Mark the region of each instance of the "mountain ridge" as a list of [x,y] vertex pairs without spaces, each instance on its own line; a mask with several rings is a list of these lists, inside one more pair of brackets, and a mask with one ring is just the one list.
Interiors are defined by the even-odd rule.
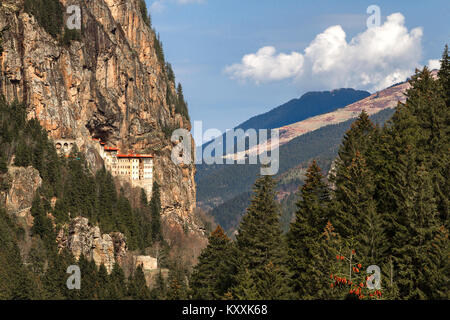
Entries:
[[246,130],[250,128],[257,129],[272,129],[282,127],[297,122],[315,115],[325,113],[339,108],[366,97],[370,95],[368,91],[357,90],[350,88],[343,88],[330,91],[311,91],[304,94],[301,97],[292,99],[289,101],[264,113],[254,116],[235,127]]
[[[380,118],[378,122],[383,123],[392,115],[398,103],[406,101],[405,92],[410,86],[408,82],[401,82],[351,103],[341,108],[278,128],[280,132],[280,170],[278,175],[289,190],[296,189],[288,186],[301,183],[301,179],[292,170],[312,158],[316,157],[321,152],[315,152],[320,148],[308,144],[308,140],[312,138],[311,143],[331,143],[327,150],[322,150],[331,156],[322,157],[320,165],[324,168],[329,168],[333,159],[331,155],[336,152],[345,128],[364,110],[372,117]],[[242,203],[244,198],[239,198],[242,194],[251,191],[251,186],[259,171],[259,165],[227,165],[223,166],[217,165],[208,166],[204,165],[198,165],[196,174],[197,190],[197,205],[207,210],[215,210],[225,202],[230,201],[236,197]],[[237,154],[229,154],[224,157],[246,158],[249,153],[258,152],[259,145]],[[336,137],[322,137],[325,132],[336,135]],[[297,152],[311,156],[306,158]],[[271,143],[270,139],[267,144]]]

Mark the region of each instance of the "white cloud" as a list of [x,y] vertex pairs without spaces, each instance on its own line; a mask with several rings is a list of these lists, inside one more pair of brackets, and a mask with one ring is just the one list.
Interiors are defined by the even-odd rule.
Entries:
[[421,44],[422,28],[416,28],[409,31],[404,24],[405,20],[403,15],[398,12],[388,16],[385,23],[380,26],[367,29],[347,42],[345,30],[338,25],[327,28],[324,32],[316,36],[303,53],[292,52],[288,55],[284,54],[275,55],[275,48],[267,47],[260,49],[257,53],[244,56],[242,62],[225,68],[225,72],[235,79],[248,79],[258,83],[265,81],[273,81],[285,79],[294,79],[305,88],[316,86],[323,88],[353,87],[377,90],[406,79],[420,63],[422,49]]
[[241,64],[235,64],[226,68],[225,71],[231,74],[233,78],[241,80],[250,79],[257,83],[269,81],[275,81],[293,77],[300,73],[303,65],[304,57],[295,51],[290,54],[285,54],[281,53],[276,56],[276,49],[270,46],[261,48],[256,54],[250,54],[243,56]]
[[428,62],[428,68],[431,70],[437,69],[439,70],[441,66],[441,63],[439,59],[430,59]]

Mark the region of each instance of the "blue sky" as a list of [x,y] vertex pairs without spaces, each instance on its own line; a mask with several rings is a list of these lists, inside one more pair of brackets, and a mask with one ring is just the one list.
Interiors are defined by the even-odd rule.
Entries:
[[[178,81],[182,83],[192,120],[203,120],[203,129],[214,128],[224,130],[233,127],[252,116],[265,112],[308,91],[333,89],[339,87],[352,87],[373,91],[413,70],[413,65],[428,65],[429,59],[439,59],[445,43],[450,41],[450,4],[449,0],[423,1],[356,1],[232,0],[168,0],[146,1],[151,14],[153,25],[160,34],[167,60],[172,64]],[[367,7],[373,4],[379,6],[381,13],[381,25],[386,23],[384,31],[378,32],[378,43],[370,39],[377,36],[366,33]],[[367,55],[376,63],[369,66],[362,57]],[[328,48],[336,42],[336,55]],[[402,13],[391,17],[388,26],[387,17],[395,13]],[[356,45],[351,45],[351,39],[356,37]],[[395,37],[384,41],[384,37],[389,38],[395,33]],[[273,49],[258,51],[266,47]],[[248,54],[247,60],[242,60]]]

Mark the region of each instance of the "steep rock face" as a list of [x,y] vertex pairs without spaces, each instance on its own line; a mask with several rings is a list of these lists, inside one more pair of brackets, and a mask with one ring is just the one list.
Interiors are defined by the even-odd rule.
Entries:
[[169,128],[181,127],[190,130],[190,121],[175,112],[175,105],[167,96],[176,97],[175,84],[168,80],[164,65],[159,61],[156,53],[154,32],[145,24],[140,13],[138,0],[112,0],[78,1],[60,0],[63,5],[77,4],[81,6],[83,33],[81,41],[73,41],[68,46],[53,38],[39,25],[35,17],[23,12],[23,0],[2,0],[0,7],[0,27],[3,51],[0,55],[0,92],[9,101],[16,99],[29,103],[29,117],[37,117],[53,138],[75,139],[79,147],[88,153],[88,158],[98,165],[98,156],[89,153],[92,148],[92,137],[100,138],[124,151],[149,152],[155,155],[154,166],[155,177],[161,186],[161,199],[164,215],[169,212],[185,219],[192,213],[196,200],[194,176],[195,165],[181,167],[174,164],[170,157],[173,145],[164,132]]
[[60,249],[65,248],[69,249],[77,260],[82,254],[87,258],[93,260],[97,265],[104,264],[108,272],[110,273],[115,263],[121,264],[125,258],[127,251],[125,238],[121,233],[101,234],[100,228],[97,226],[90,226],[87,218],[78,217],[73,219],[72,219],[69,225],[59,231],[57,238],[58,244]]
[[5,204],[7,211],[17,215],[31,208],[34,195],[37,189],[41,186],[42,180],[37,170],[32,167],[9,167],[8,173],[10,184],[10,188],[6,195]]

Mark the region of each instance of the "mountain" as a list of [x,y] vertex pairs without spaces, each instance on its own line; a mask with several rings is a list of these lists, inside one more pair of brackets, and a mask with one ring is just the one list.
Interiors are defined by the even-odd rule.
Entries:
[[[351,103],[341,108],[331,108],[331,112],[316,115],[307,119],[278,128],[280,132],[280,159],[279,163],[280,167],[277,175],[280,200],[295,192],[303,180],[304,170],[312,159],[317,159],[323,170],[328,171],[344,134],[356,117],[364,110],[370,115],[373,121],[382,125],[393,113],[399,101],[404,103],[405,99],[404,94],[409,87],[409,82],[403,82],[390,87]],[[210,211],[217,221],[222,224],[228,229],[235,227],[239,220],[236,216],[240,216],[248,203],[248,194],[260,170],[259,165],[202,165],[197,166],[196,180],[197,184],[197,201],[199,206]],[[259,145],[245,151],[241,156],[246,156],[250,153],[257,153]]]
[[[174,72],[165,59],[159,37],[152,26],[143,0],[111,0],[77,1],[73,4],[81,13],[81,29],[69,29],[67,22],[70,2],[57,0],[1,0],[0,8],[0,216],[13,224],[17,220],[25,235],[17,241],[22,256],[27,260],[32,244],[43,246],[39,239],[50,238],[48,249],[68,250],[77,258],[82,255],[99,265],[103,263],[109,273],[116,262],[126,262],[126,275],[135,268],[140,254],[144,254],[147,261],[168,259],[171,248],[179,248],[178,260],[183,259],[183,266],[192,265],[202,246],[206,244],[206,232],[194,211],[196,204],[195,165],[176,165],[171,158],[173,144],[170,140],[170,134],[176,127],[190,130],[191,126],[181,87],[176,85]],[[145,154],[149,158],[153,156],[152,179],[157,183],[159,192],[150,211],[151,199],[131,182],[104,172],[105,162],[101,156],[103,145],[127,155]],[[73,153],[57,156],[58,145],[73,146]],[[43,248],[36,256],[45,264],[48,256]],[[148,237],[150,222],[154,227],[152,240]],[[191,249],[182,246],[188,242]]]
[[[371,95],[370,96],[341,108],[335,110],[331,112],[322,114],[279,128],[279,146],[283,145],[295,138],[302,135],[328,125],[341,123],[358,116],[361,111],[365,110],[370,116],[388,108],[396,108],[398,101],[404,102],[405,98],[404,94],[410,86],[408,82],[403,82],[387,88]],[[249,154],[257,154],[261,146],[258,145],[243,152],[237,154],[238,157],[244,157]]]
[[[351,103],[364,98],[370,95],[369,92],[345,88],[330,91],[316,92],[309,92],[305,94],[298,99],[293,99],[286,103],[275,108],[268,112],[256,116],[238,125],[235,129],[241,129],[245,130],[252,129],[274,129],[282,126],[286,126],[311,117],[336,110]],[[213,142],[209,140],[196,150],[197,154]],[[224,138],[223,148],[224,155],[227,153],[226,140]]]
[[[216,222],[231,232],[236,228],[249,203],[253,184],[260,172],[260,165],[214,165],[210,167],[205,176],[197,180],[198,194],[198,205],[210,211]],[[315,158],[325,174],[329,171],[332,162],[335,158],[340,144],[345,133],[351,126],[353,118],[342,123],[329,125],[300,136],[280,147],[280,167],[279,172],[275,177],[278,183],[278,200],[287,201],[289,206],[296,199],[289,201],[289,196],[298,191],[298,187],[303,183],[305,171],[310,162]],[[372,121],[380,125],[384,124],[393,114],[395,110],[389,108],[371,116]],[[292,213],[285,210],[286,204],[282,206],[283,217],[286,223],[290,221],[289,217]],[[198,166],[199,173],[203,171],[203,166]]]
[[[60,2],[56,1],[3,0],[0,11],[0,24],[3,52],[0,56],[0,94],[4,95],[7,101],[19,100],[29,104],[28,117],[37,117],[52,139],[71,139],[76,141],[79,148],[88,153],[88,159],[95,159],[93,138],[100,138],[108,144],[119,148],[124,152],[131,151],[154,154],[154,172],[162,190],[161,195],[164,214],[187,218],[195,206],[196,193],[194,180],[195,166],[180,167],[171,162],[171,151],[173,147],[166,133],[172,129],[180,127],[190,130],[191,123],[182,113],[176,111],[177,97],[173,72],[161,53],[161,44],[142,12],[140,0],[114,0],[80,1],[83,29],[72,40],[62,25],[64,7],[43,13],[33,7],[33,3]],[[61,25],[48,24],[45,18],[48,13]]]
[[278,128],[292,124],[317,115],[327,113],[350,104],[354,102],[363,99],[371,94],[366,91],[356,90],[348,88],[344,88],[331,91],[315,92],[309,92],[303,95],[298,99],[293,99],[288,102],[273,109],[263,114],[253,117],[236,127],[246,130],[250,128],[257,129],[269,129]]
[[280,129],[280,144],[286,143],[294,138],[306,133],[316,130],[327,125],[340,123],[356,117],[364,110],[370,115],[372,115],[389,108],[396,108],[398,101],[403,102],[406,100],[404,94],[410,86],[408,82],[403,82],[387,88],[348,105],[343,108],[338,109],[328,113],[321,114],[311,118],[278,128]]

